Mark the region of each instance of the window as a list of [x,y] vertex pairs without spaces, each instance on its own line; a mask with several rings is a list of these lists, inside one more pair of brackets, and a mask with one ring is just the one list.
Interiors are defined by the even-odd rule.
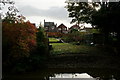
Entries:
[[55,27],[52,27],[52,31],[54,28]]
[[63,28],[63,30],[67,30],[67,28]]
[[61,30],[61,28],[58,28],[58,30]]

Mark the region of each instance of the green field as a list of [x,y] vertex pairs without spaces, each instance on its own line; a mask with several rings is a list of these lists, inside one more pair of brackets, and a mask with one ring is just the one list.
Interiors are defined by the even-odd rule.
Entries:
[[53,49],[51,52],[51,54],[61,54],[68,53],[66,54],[73,53],[86,54],[91,54],[89,55],[94,54],[94,55],[97,54],[98,55],[102,53],[105,53],[105,50],[104,52],[102,51],[98,48],[92,46],[80,45],[75,45],[67,43],[53,43],[49,44],[52,45]]
[[49,42],[58,42],[59,40],[55,38],[49,38]]
[[[52,45],[53,50],[52,48],[51,53],[52,55],[63,54],[72,54],[70,53],[75,54],[83,54],[92,55],[97,56],[95,55],[99,56],[98,55],[102,56],[109,53],[108,49],[107,49],[104,47],[99,47],[84,45],[76,45],[69,43],[50,43],[50,45]],[[55,38],[49,38],[49,42],[58,42],[59,40]]]

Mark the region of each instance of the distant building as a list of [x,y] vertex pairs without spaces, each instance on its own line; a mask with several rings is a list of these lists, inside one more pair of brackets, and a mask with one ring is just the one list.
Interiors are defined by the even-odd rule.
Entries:
[[57,28],[55,27],[58,26],[53,23],[55,22],[45,22],[45,19],[44,22],[44,27],[46,32],[57,32]]
[[80,27],[78,25],[74,25],[69,28],[69,32],[73,29],[80,31]]
[[61,24],[57,27],[57,31],[61,33],[67,33],[67,28],[63,23]]
[[32,24],[36,27],[36,25],[37,24],[33,23]]

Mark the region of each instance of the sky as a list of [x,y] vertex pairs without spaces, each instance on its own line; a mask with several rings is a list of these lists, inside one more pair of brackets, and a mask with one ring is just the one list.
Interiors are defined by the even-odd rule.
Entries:
[[[44,24],[44,20],[47,22],[55,22],[53,23],[57,24],[57,26],[61,24],[62,23],[68,27],[70,27],[75,24],[70,24],[71,18],[68,17],[68,12],[66,8],[64,7],[68,4],[64,2],[67,0],[58,0],[60,1],[56,0],[13,0],[11,1],[15,1],[15,6],[17,7],[20,12],[19,13],[26,17],[26,20],[28,20],[32,23],[34,23],[38,26],[40,23],[41,21],[42,25]],[[86,25],[89,26],[91,25]]]
[[54,22],[56,25],[56,22],[58,26],[59,25],[62,23],[66,25],[68,27],[72,26],[70,24],[70,20],[72,19],[68,18],[68,14],[67,9],[63,8],[67,5],[65,2],[65,0],[58,0],[60,1],[56,0],[13,0],[15,1],[15,5],[19,8],[18,9],[22,15],[24,15],[27,19],[28,20],[33,23],[36,23],[36,25],[39,25],[41,21],[42,24],[44,24],[44,18],[46,22]]

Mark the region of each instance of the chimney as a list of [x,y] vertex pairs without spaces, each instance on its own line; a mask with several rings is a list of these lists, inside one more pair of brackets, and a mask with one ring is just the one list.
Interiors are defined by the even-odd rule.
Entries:
[[44,20],[44,28],[45,26],[45,18]]
[[44,22],[45,24],[45,20],[44,18]]
[[56,26],[57,28],[57,24],[56,22]]

